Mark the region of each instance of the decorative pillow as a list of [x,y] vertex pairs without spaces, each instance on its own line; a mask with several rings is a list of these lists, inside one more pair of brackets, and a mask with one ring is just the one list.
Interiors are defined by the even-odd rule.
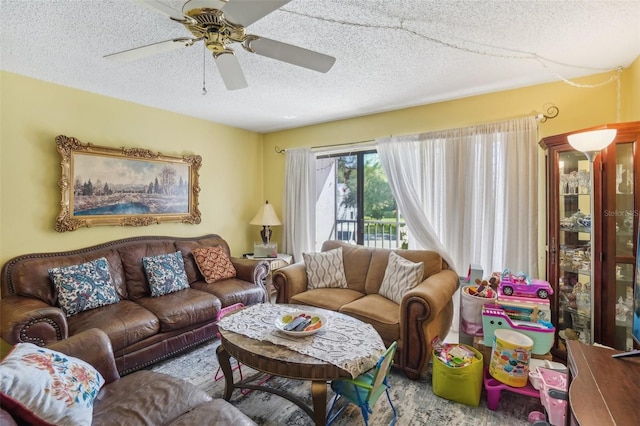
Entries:
[[92,425],[93,403],[105,381],[99,372],[89,364],[79,359],[29,343],[18,343],[0,364],[0,400],[2,407],[31,424],[77,425]]
[[177,252],[149,257],[143,257],[142,261],[151,290],[151,296],[155,297],[167,294],[184,289],[189,288],[188,279],[184,267],[184,263],[181,251]]
[[212,283],[224,279],[236,277],[236,269],[222,247],[218,246],[213,247],[199,248],[192,250],[197,266],[204,277],[207,283]]
[[415,263],[403,258],[394,252],[390,252],[388,263],[382,283],[379,292],[380,295],[397,303],[400,304],[405,293],[421,282],[423,274],[424,266],[424,262]]
[[107,261],[104,257],[86,263],[64,267],[50,268],[48,272],[58,294],[58,303],[68,317],[87,310],[114,303],[119,301],[112,278],[109,272],[109,266]]
[[344,270],[342,248],[339,248],[323,252],[303,253],[303,257],[306,269],[307,279],[307,289],[326,288],[348,288]]

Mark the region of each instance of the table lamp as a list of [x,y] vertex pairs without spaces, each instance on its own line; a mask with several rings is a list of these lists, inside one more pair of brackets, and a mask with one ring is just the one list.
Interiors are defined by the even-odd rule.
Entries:
[[272,232],[269,226],[274,226],[281,225],[281,222],[277,216],[275,211],[272,205],[268,203],[268,199],[266,203],[261,206],[258,211],[254,218],[250,222],[250,224],[255,225],[261,225],[263,228],[260,233],[262,240],[265,245],[269,244]]

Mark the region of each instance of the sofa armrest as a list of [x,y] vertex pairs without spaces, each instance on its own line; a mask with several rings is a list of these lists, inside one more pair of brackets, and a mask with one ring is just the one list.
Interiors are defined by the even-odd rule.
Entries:
[[431,340],[438,335],[443,340],[447,335],[452,323],[453,313],[453,297],[459,285],[459,276],[452,270],[446,269],[427,277],[424,281],[404,294],[401,307],[400,333],[403,343],[402,354],[405,373],[410,379],[418,379],[430,359],[432,349]]
[[101,330],[96,328],[92,328],[74,335],[64,340],[48,345],[50,349],[81,359],[90,364],[99,371],[107,384],[120,378],[116,365],[110,340],[106,333]]
[[0,300],[0,334],[5,341],[12,345],[21,342],[27,342],[43,346],[68,337],[68,327],[65,314],[60,308],[51,306],[39,299],[13,295]]
[[289,303],[292,297],[307,290],[307,281],[306,268],[304,262],[298,262],[279,269],[273,274],[273,284],[277,292],[277,296],[276,303]]
[[[412,298],[417,298],[422,299],[428,308],[427,316],[421,319],[424,321],[430,321],[437,316],[448,303],[453,300],[453,297],[459,285],[459,276],[452,270],[446,269],[428,277],[422,282],[404,294],[402,304],[405,308]],[[405,309],[403,309],[401,314],[405,314]]]
[[264,288],[264,283],[270,271],[268,262],[251,259],[232,257],[230,259],[236,270],[236,277],[245,281],[251,282],[260,287]]

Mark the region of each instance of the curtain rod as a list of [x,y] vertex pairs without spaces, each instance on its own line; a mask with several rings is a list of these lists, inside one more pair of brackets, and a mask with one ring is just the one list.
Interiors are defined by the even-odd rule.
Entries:
[[[538,113],[535,117],[536,120],[542,123],[546,122],[549,119],[553,119],[559,115],[559,108],[554,105],[549,105],[544,113]],[[319,149],[336,147],[354,145],[363,144],[368,143],[375,142],[375,139],[371,140],[365,140],[356,142],[352,142],[336,144],[321,146],[314,146],[310,149]],[[279,154],[283,154],[286,153],[286,148],[280,148],[277,144],[274,148],[275,152]]]
[[[354,145],[364,144],[368,143],[375,142],[375,138],[370,140],[364,140],[355,142],[351,142],[335,144],[320,146],[313,146],[309,149],[315,150],[313,149],[320,149],[336,147]],[[286,148],[280,148],[280,147],[276,145],[274,149],[276,153],[282,154],[286,153]]]

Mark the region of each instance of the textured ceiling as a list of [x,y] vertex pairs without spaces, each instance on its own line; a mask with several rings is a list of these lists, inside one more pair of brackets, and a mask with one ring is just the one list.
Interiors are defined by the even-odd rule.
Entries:
[[[131,0],[0,0],[0,66],[3,70],[83,90],[254,131],[267,132],[469,96],[588,75],[630,65],[640,54],[640,1],[436,1],[414,0],[295,0],[248,27],[248,32],[334,56],[337,62],[327,74],[320,73],[250,53],[235,45],[235,50],[249,85],[245,90],[226,91],[210,54],[204,55],[203,43],[122,64],[103,59],[104,55],[168,39],[190,35],[182,25]],[[165,4],[181,11],[183,0],[165,0]],[[207,94],[202,96],[204,62]]]

